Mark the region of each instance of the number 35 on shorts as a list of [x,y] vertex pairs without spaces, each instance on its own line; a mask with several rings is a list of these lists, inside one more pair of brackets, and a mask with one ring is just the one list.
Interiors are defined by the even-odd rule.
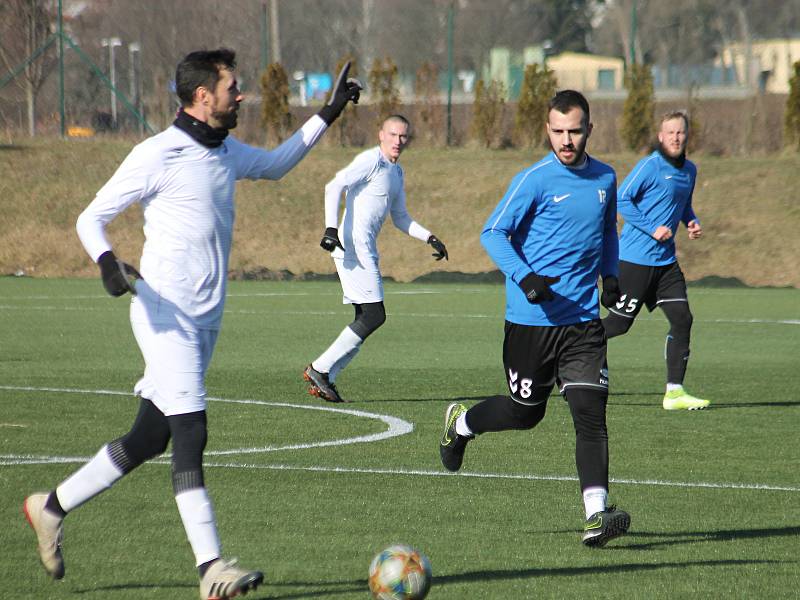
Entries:
[[632,313],[636,311],[639,302],[638,298],[629,297],[626,293],[620,296],[619,301],[615,304],[615,308],[626,313]]
[[529,378],[520,378],[519,373],[509,368],[507,372],[508,381],[508,385],[512,395],[517,396],[522,399],[529,399],[533,393],[533,380]]

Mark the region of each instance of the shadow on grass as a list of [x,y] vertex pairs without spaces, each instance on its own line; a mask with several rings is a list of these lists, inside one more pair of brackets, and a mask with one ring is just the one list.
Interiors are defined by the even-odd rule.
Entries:
[[[687,567],[718,567],[763,564],[779,564],[784,561],[757,559],[730,559],[726,560],[710,560],[649,563],[628,563],[612,565],[577,567],[480,570],[434,576],[433,585],[437,588],[451,584],[478,581],[491,581],[525,579],[537,577],[570,577],[584,575],[652,571],[666,569],[681,569]],[[252,600],[295,600],[317,598],[334,598],[341,595],[367,591],[367,579],[338,582],[268,582],[252,596]],[[152,590],[197,587],[190,584],[155,584],[131,583],[77,590],[75,594],[87,594],[131,590]],[[745,537],[768,537],[774,535],[798,535],[800,528],[786,528],[778,530],[728,531],[717,532],[719,541]],[[663,542],[652,544],[613,547],[619,550],[648,548]],[[283,593],[275,588],[311,587],[316,589],[300,591],[294,590]],[[714,537],[714,533],[699,532],[684,534],[690,536]],[[666,536],[670,534],[659,534],[639,533],[638,536]],[[265,587],[272,588],[265,596]],[[662,543],[682,543],[676,541]]]
[[704,531],[673,533],[654,533],[637,531],[629,534],[626,539],[633,540],[640,538],[649,538],[657,541],[630,544],[623,546],[617,546],[617,548],[633,550],[648,550],[658,547],[673,546],[683,544],[691,544],[701,542],[727,542],[739,539],[755,539],[779,537],[794,536],[800,535],[800,527],[784,527],[786,528],[721,530],[716,531],[710,530]]
[[[308,598],[332,598],[342,594],[351,594],[355,592],[365,592],[368,587],[367,579],[338,582],[272,582],[266,581],[258,590],[249,592],[248,598],[255,600],[284,600]],[[121,592],[135,590],[144,590],[146,594],[154,593],[160,590],[179,589],[198,589],[198,584],[180,583],[150,583],[132,582],[75,590],[73,594],[87,595],[96,594],[100,595],[112,592]],[[306,591],[293,590],[284,594],[275,592],[275,588],[288,587],[294,588],[303,587],[319,588]],[[271,593],[266,588],[274,589]]]
[[294,590],[290,592],[282,593],[278,592],[252,598],[255,600],[287,600],[311,598],[334,598],[340,595],[350,595],[361,592],[366,596],[368,593],[368,581],[365,579],[339,582],[296,582],[264,583],[268,587],[289,587],[293,588],[302,587],[310,587],[315,589],[304,591],[300,591]]
[[136,590],[145,590],[149,591],[175,589],[190,589],[197,588],[198,584],[180,583],[175,582],[167,583],[162,582],[154,583],[130,582],[104,586],[97,586],[92,588],[76,589],[71,593],[80,595],[89,594],[97,594],[105,592]]
[[637,563],[581,567],[547,568],[539,568],[512,570],[483,570],[450,575],[434,576],[433,586],[437,587],[451,583],[456,583],[476,581],[507,580],[540,577],[570,577],[584,575],[647,571],[652,571],[666,569],[679,569],[690,567],[738,566],[754,564],[775,564],[781,561],[762,560],[729,559],[731,560],[710,560],[650,563],[645,564]]
[[800,401],[776,401],[754,402],[721,403],[712,401],[712,404],[705,410],[712,409],[730,409],[754,407],[783,407],[800,406]]

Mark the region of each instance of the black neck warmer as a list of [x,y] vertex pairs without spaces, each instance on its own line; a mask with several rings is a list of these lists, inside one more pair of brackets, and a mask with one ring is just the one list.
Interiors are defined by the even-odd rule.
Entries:
[[201,145],[211,148],[216,148],[220,146],[229,133],[229,129],[219,128],[213,128],[189,115],[181,108],[177,115],[173,125],[185,132]]
[[673,166],[680,169],[684,166],[686,158],[685,152],[677,157],[672,157],[665,153],[663,147],[659,143],[658,148],[659,152],[665,160]]

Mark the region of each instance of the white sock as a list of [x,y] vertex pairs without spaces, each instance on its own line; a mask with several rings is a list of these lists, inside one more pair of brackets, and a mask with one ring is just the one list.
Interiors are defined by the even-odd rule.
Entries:
[[583,490],[583,498],[585,509],[586,518],[588,519],[591,515],[605,510],[608,493],[606,489],[601,487],[589,487]]
[[341,371],[349,364],[360,350],[361,345],[360,344],[351,350],[334,364],[329,372],[329,382],[334,383],[337,375]]
[[213,508],[205,488],[194,488],[177,494],[175,498],[188,540],[195,556],[197,566],[220,557],[221,553],[220,544],[217,532]]
[[112,461],[108,449],[108,445],[104,445],[93,458],[59,485],[56,489],[57,498],[63,509],[67,512],[71,511],[112,486],[123,474]]
[[471,430],[468,426],[466,422],[466,411],[457,418],[456,423],[455,429],[457,434],[466,437],[470,437],[475,436]]
[[321,356],[312,362],[312,367],[317,371],[321,373],[329,373],[335,364],[351,351],[359,346],[363,341],[349,326],[344,328],[337,338]]
[[680,390],[683,388],[682,384],[668,383],[666,385],[666,391],[668,392],[676,390]]

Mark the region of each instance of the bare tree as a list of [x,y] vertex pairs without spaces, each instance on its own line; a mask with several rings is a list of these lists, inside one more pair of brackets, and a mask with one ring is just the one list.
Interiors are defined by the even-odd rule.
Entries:
[[[55,65],[55,46],[51,43],[45,50],[40,51],[53,33],[52,26],[53,16],[50,11],[51,3],[44,0],[7,0],[2,13],[3,18],[0,27],[0,38],[3,42],[0,46],[0,58],[10,72],[26,61],[29,61],[16,79],[17,85],[24,90],[27,109],[28,131],[31,138],[36,134],[36,104],[37,94]],[[34,60],[30,60],[36,53],[40,53]]]

